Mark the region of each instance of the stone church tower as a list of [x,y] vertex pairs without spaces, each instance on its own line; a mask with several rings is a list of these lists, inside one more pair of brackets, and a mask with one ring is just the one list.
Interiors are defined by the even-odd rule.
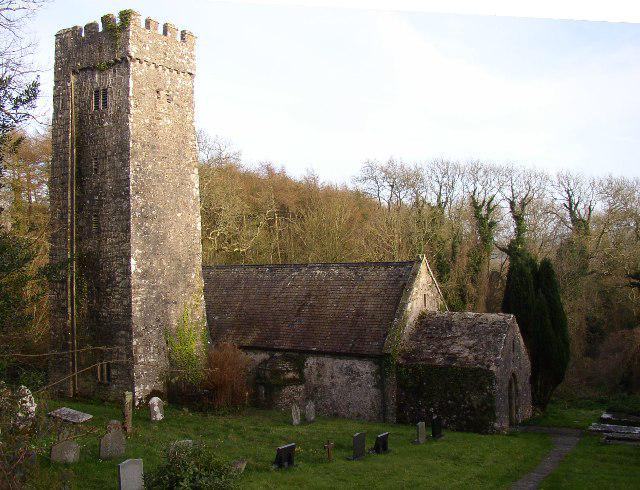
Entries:
[[50,362],[51,381],[66,379],[56,386],[62,394],[120,398],[124,390],[133,391],[136,402],[144,400],[151,392],[164,391],[168,358],[166,339],[187,312],[192,325],[204,326],[204,317],[197,152],[194,121],[195,36],[165,23],[160,33],[157,22],[148,18],[143,27],[138,13],[123,10],[117,20],[113,15],[102,16],[102,29],[97,22],[60,31],[56,34],[53,111],[53,155],[51,169],[50,195],[52,219],[51,260],[58,273],[51,286],[52,351],[65,352]]

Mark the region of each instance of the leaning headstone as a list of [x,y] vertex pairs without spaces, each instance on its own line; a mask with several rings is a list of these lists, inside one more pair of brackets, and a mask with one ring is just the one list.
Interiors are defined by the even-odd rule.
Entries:
[[125,391],[123,397],[123,409],[124,427],[126,434],[132,434],[133,416],[133,394],[129,391]]
[[326,441],[328,442],[324,445],[325,450],[326,450],[328,462],[332,462],[333,460],[333,455],[334,443],[330,441]]
[[378,435],[375,442],[372,452],[376,454],[384,454],[389,452],[388,445],[388,440],[389,432],[385,432]]
[[352,456],[347,459],[354,461],[361,459],[365,456],[366,446],[366,432],[361,432],[357,433],[353,436],[353,452]]
[[150,418],[153,421],[161,421],[164,417],[163,405],[164,405],[163,401],[158,397],[152,397],[149,402]]
[[292,424],[295,426],[299,425],[301,420],[301,416],[299,407],[295,404],[293,404],[291,410],[292,420]]
[[75,463],[79,461],[80,449],[78,443],[74,440],[67,440],[55,444],[51,447],[51,451],[50,455],[51,461],[59,463]]
[[144,490],[143,465],[143,459],[128,459],[118,465],[119,490]]
[[245,469],[247,463],[247,459],[241,459],[232,462],[232,466],[234,470],[238,473],[243,473]]
[[305,420],[310,423],[315,421],[316,414],[315,411],[315,406],[314,402],[310,400],[305,406]]
[[434,415],[432,419],[431,427],[432,429],[432,438],[437,440],[443,437],[442,430],[442,423],[441,419],[438,415]]
[[416,423],[416,440],[413,441],[414,444],[422,444],[426,442],[426,425],[424,421],[423,421]]
[[296,445],[295,443],[291,443],[277,448],[276,457],[273,464],[274,468],[279,469],[285,469],[294,466],[294,457]]
[[126,441],[120,422],[112,419],[107,426],[107,433],[101,438],[99,454],[100,459],[104,460],[122,457],[125,453]]
[[32,426],[35,420],[37,405],[31,392],[26,386],[21,386],[16,393],[19,397],[18,404],[19,408],[16,414],[16,425],[21,429]]

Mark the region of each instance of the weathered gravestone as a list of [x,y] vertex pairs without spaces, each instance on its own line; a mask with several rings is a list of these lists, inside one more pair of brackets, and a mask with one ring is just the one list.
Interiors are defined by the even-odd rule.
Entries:
[[424,444],[426,441],[426,425],[424,421],[423,421],[416,423],[416,440],[413,441],[414,444]]
[[118,465],[119,490],[144,490],[143,465],[143,459],[128,459]]
[[37,405],[31,392],[26,386],[20,386],[17,392],[19,397],[18,404],[19,408],[16,414],[16,425],[22,429],[32,426],[35,420]]
[[353,461],[361,459],[365,456],[366,448],[366,432],[361,432],[357,433],[353,436],[353,452],[352,457],[346,458]]
[[386,433],[379,434],[376,439],[372,452],[376,454],[383,454],[389,452],[388,445],[388,440],[389,432],[384,432]]
[[152,397],[149,401],[150,419],[153,421],[159,421],[164,418],[164,414],[163,410],[164,402],[158,397]]
[[126,434],[131,434],[133,422],[132,423],[133,415],[133,393],[129,391],[125,391],[123,397],[123,409],[124,427]]
[[276,457],[273,464],[274,468],[279,469],[285,469],[294,466],[294,457],[296,445],[295,443],[291,443],[277,448]]
[[85,413],[66,407],[61,407],[47,414],[52,417],[67,423],[78,424],[83,423],[91,419],[93,416],[89,414]]
[[101,438],[99,456],[103,460],[122,457],[125,453],[126,441],[124,433],[120,422],[116,420],[113,420],[108,423],[106,434]]
[[329,462],[333,462],[333,455],[334,443],[328,440],[324,447],[327,453],[327,458]]
[[314,402],[310,400],[305,406],[305,420],[310,423],[315,421],[316,414],[315,411],[315,406]]
[[75,463],[79,461],[80,452],[80,448],[78,444],[75,440],[66,440],[55,444],[51,447],[51,451],[50,455],[51,461],[59,463]]
[[431,429],[432,427],[432,438],[437,440],[443,437],[442,430],[442,423],[441,419],[438,415],[434,415],[432,418]]
[[301,415],[299,407],[295,404],[293,404],[291,410],[292,420],[292,424],[295,426],[299,425],[301,420]]

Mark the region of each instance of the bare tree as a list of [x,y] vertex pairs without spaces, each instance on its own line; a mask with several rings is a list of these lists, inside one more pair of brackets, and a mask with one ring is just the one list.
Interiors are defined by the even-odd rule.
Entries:
[[196,134],[200,161],[204,165],[215,166],[232,165],[239,166],[241,163],[241,152],[233,147],[231,142],[217,135],[212,137],[204,129],[199,129]]

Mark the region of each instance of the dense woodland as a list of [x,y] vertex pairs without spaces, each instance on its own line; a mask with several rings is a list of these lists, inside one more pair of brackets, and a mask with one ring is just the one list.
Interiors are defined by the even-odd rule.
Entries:
[[[240,153],[220,139],[199,133],[203,255],[205,264],[314,262],[410,260],[425,254],[440,282],[450,310],[501,311],[509,262],[507,246],[516,236],[536,259],[549,258],[555,267],[569,323],[572,359],[561,393],[576,395],[640,391],[640,290],[633,276],[640,268],[640,182],[636,179],[610,176],[594,179],[564,171],[554,175],[537,170],[478,162],[455,162],[444,159],[412,163],[397,160],[364,162],[352,181],[339,186],[326,184],[312,173],[298,180],[270,164],[244,165]],[[21,289],[22,304],[3,313],[3,341],[13,351],[46,351],[48,338],[46,307],[47,240],[48,232],[47,183],[51,139],[46,135],[26,136],[16,150],[5,159],[0,192],[5,236],[18,237],[18,247],[4,249],[14,262],[22,260],[25,274],[2,276],[3,287]]]

